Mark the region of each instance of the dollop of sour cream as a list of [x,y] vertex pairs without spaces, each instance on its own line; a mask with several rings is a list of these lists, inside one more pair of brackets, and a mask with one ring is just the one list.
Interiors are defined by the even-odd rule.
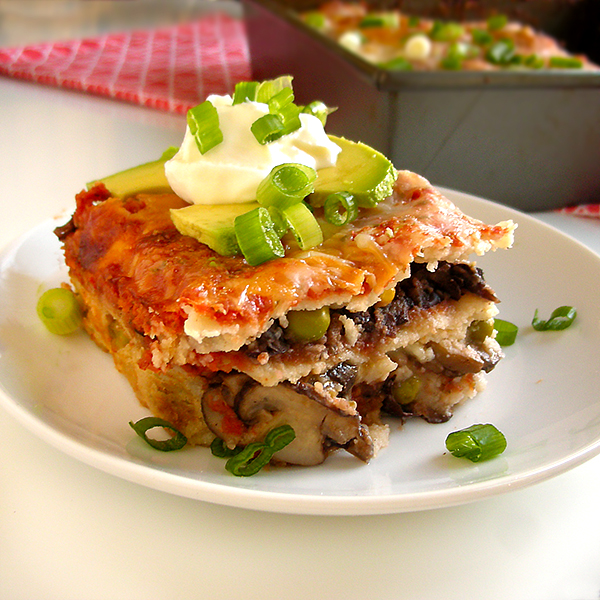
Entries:
[[301,128],[270,143],[260,144],[251,132],[251,126],[256,120],[269,112],[268,105],[249,101],[233,105],[231,96],[210,95],[207,100],[216,107],[223,136],[223,141],[202,155],[188,126],[181,146],[176,155],[165,163],[165,174],[173,191],[187,202],[195,204],[225,204],[249,202],[255,200],[257,187],[275,166],[286,163],[298,163],[317,169],[334,166],[341,148],[329,139],[320,120],[311,114],[300,114]]

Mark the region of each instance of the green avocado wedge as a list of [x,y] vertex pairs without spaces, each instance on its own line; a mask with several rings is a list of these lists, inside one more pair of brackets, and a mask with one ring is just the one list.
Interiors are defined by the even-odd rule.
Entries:
[[171,217],[177,229],[181,234],[192,237],[203,243],[222,256],[232,256],[240,253],[234,226],[235,217],[248,212],[259,206],[255,201],[247,203],[214,205],[192,205],[177,209],[171,209]]
[[379,152],[367,145],[360,142],[354,142],[341,137],[329,135],[331,140],[342,148],[335,166],[321,169],[317,172],[317,178],[315,182],[315,190],[310,199],[312,205],[321,206],[329,195],[336,192],[344,191],[353,194],[359,207],[367,208],[372,207],[391,195],[397,176],[397,171],[389,159]]
[[126,198],[141,193],[173,193],[165,174],[165,162],[171,158],[177,150],[176,148],[170,148],[163,153],[160,159],[141,164],[94,181],[87,184],[88,189],[94,184],[99,182],[104,184],[113,197]]

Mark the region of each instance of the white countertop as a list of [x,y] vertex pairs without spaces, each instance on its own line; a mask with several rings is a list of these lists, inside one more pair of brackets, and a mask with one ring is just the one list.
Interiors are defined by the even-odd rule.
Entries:
[[[159,492],[102,472],[65,455],[35,436],[0,407],[0,600],[57,600],[197,598],[208,599],[392,599],[447,600],[479,597],[488,600],[594,600],[600,596],[600,457],[596,457],[566,473],[537,485],[463,506],[386,516],[332,517],[283,515],[218,506]],[[0,170],[0,248],[45,219],[72,211],[74,192],[90,179],[158,156],[166,146],[180,143],[184,118],[106,100],[0,77],[0,128],[3,148]],[[600,222],[546,213],[540,217],[600,252]]]

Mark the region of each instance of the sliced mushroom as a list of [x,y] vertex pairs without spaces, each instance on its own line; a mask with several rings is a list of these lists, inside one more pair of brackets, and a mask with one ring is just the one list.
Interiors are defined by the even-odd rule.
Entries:
[[268,424],[269,430],[281,424],[287,423],[295,430],[296,438],[291,444],[277,453],[274,458],[283,462],[308,466],[322,463],[333,448],[342,447],[364,460],[369,460],[373,453],[372,443],[365,428],[361,425],[358,413],[348,403],[346,411],[328,402],[325,394],[317,400],[284,383],[268,389],[257,385],[245,391],[238,405],[238,415],[247,422]]
[[434,351],[436,361],[424,366],[434,371],[436,367],[450,374],[461,375],[468,373],[488,372],[492,370],[503,355],[502,351],[495,341],[490,339],[484,344],[469,344],[465,342],[449,341],[444,341],[440,343],[432,343],[431,347]]
[[350,403],[337,398],[335,403],[331,401],[326,393],[320,394],[314,392],[310,397],[290,384],[283,383],[273,387],[262,387],[248,379],[246,386],[241,386],[234,398],[232,387],[226,385],[211,387],[202,399],[203,412],[208,427],[230,447],[248,444],[255,441],[262,441],[268,432],[279,425],[288,424],[294,429],[296,436],[293,442],[275,454],[274,458],[279,462],[308,466],[322,463],[332,450],[341,447],[367,462],[373,456],[373,444],[366,428],[360,423],[360,416]]
[[241,443],[247,433],[248,426],[241,421],[235,410],[235,399],[249,379],[244,375],[231,375],[220,380],[213,382],[202,396],[201,401],[202,412],[206,425],[214,434],[222,439],[228,447],[232,448]]

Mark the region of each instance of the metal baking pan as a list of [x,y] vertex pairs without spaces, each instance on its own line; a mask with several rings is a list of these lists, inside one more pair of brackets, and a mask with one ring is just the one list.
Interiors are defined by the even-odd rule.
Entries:
[[[294,76],[294,89],[299,103],[319,99],[339,109],[328,118],[328,131],[373,145],[390,157],[398,168],[416,171],[435,184],[482,196],[527,211],[540,211],[574,204],[600,201],[600,72],[509,71],[497,72],[391,72],[375,67],[304,25],[295,11],[316,6],[312,0],[242,0],[247,27],[254,79],[264,79],[287,73]],[[600,17],[597,0],[514,1],[485,3],[486,7],[499,10],[559,38],[572,51],[585,54],[599,62]],[[440,2],[403,2],[403,11],[424,16],[475,17],[469,14],[439,14]],[[462,3],[451,2],[456,9]]]

